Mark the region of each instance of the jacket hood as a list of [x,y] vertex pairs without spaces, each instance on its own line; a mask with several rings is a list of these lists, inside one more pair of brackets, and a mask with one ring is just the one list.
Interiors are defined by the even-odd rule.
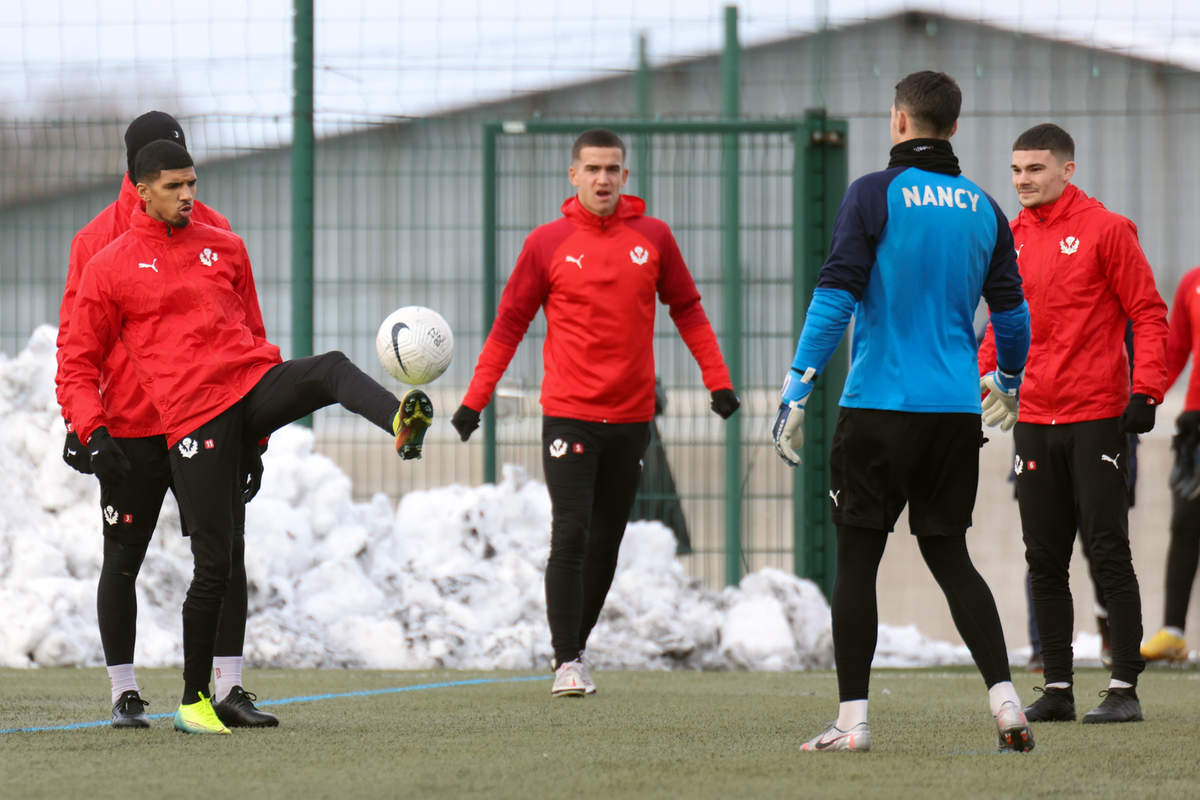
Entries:
[[126,180],[122,181],[121,187],[116,202],[116,214],[127,221],[136,209],[144,209],[144,204],[138,194],[136,188],[131,181],[127,173]]
[[634,219],[643,215],[646,207],[643,199],[633,195],[624,194],[619,197],[617,206],[613,214],[606,216],[599,216],[585,209],[580,202],[577,195],[569,197],[562,203],[561,208],[563,215],[579,223],[590,227],[603,228],[609,221]]
[[1101,202],[1089,196],[1072,184],[1068,183],[1061,196],[1051,203],[1033,208],[1023,208],[1019,215],[1020,221],[1036,225],[1052,224],[1069,218],[1083,212],[1098,208],[1105,208]]

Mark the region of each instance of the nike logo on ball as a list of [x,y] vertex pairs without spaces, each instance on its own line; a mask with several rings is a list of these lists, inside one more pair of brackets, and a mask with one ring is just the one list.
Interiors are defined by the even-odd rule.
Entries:
[[400,368],[402,372],[407,375],[407,370],[404,365],[398,346],[398,334],[401,330],[410,329],[408,325],[402,322],[398,322],[393,325],[391,334],[393,350]]

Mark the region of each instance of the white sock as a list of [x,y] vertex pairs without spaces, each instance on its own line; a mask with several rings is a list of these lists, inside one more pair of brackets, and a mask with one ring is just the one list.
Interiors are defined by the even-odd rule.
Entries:
[[1132,688],[1133,684],[1123,681],[1115,679],[1110,679],[1109,689],[1118,688],[1126,689],[1128,688]]
[[1022,707],[1019,698],[1011,681],[1003,681],[995,684],[988,689],[989,705],[993,716],[997,715],[1002,705],[1007,702],[1013,702],[1018,708]]
[[1180,638],[1184,638],[1184,631],[1177,627],[1169,626],[1165,626],[1163,630],[1172,635]]
[[221,702],[226,698],[233,687],[242,685],[242,674],[243,656],[232,656],[230,657],[213,657],[213,668],[215,683],[214,702]]
[[849,731],[856,725],[867,722],[867,713],[868,701],[867,699],[840,702],[837,722],[835,724],[840,731]]
[[110,666],[107,667],[113,704],[115,704],[122,694],[127,691],[140,691],[135,678],[134,665],[130,663]]
[[1066,689],[1071,689],[1071,684],[1068,682],[1054,682],[1045,684],[1045,688]]

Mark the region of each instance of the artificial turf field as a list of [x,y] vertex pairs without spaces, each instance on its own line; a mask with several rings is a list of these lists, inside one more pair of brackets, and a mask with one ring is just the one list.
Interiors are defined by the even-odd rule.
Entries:
[[[141,670],[138,675],[153,718],[150,730],[120,731],[108,727],[106,676],[101,669],[0,670],[3,699],[0,709],[0,798],[266,798],[523,797],[769,797],[888,798],[1193,797],[1200,795],[1200,670],[1175,668],[1149,669],[1138,687],[1147,721],[1117,725],[1035,724],[1036,749],[1030,754],[999,753],[982,683],[972,668],[873,671],[871,711],[873,746],[871,753],[800,753],[797,746],[831,721],[837,704],[834,673],[654,672],[594,671],[600,693],[586,699],[551,699],[549,676],[528,673],[248,670],[247,681],[262,707],[281,716],[278,729],[235,730],[232,736],[188,736],[172,731],[170,716],[178,705],[179,670]],[[1080,714],[1093,706],[1108,677],[1096,668],[1076,672],[1076,702]],[[1030,702],[1040,675],[1013,674],[1023,700]]]

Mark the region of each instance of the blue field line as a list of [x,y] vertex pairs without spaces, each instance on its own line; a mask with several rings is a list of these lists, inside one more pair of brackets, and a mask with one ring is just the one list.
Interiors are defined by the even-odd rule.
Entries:
[[[546,679],[545,675],[506,678],[481,678],[376,689],[295,697],[255,702],[260,707],[345,698],[374,696],[399,693],[466,686],[526,682]],[[111,725],[111,720],[97,721],[48,726],[0,729],[0,734],[25,733],[77,730]],[[174,717],[174,712],[147,715],[149,719],[160,719]]]

